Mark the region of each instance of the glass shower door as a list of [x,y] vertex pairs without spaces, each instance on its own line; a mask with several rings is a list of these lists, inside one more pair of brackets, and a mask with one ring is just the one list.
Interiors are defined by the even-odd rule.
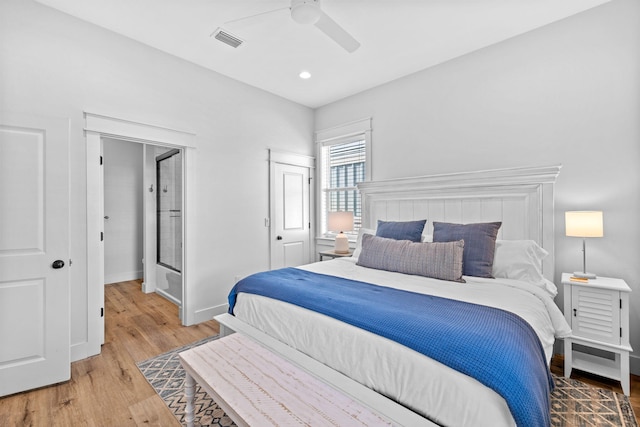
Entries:
[[182,272],[182,155],[180,150],[175,149],[156,157],[157,201],[157,263],[178,273]]

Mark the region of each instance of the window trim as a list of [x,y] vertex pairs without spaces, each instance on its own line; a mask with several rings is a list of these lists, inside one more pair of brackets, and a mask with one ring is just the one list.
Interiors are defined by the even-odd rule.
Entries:
[[[372,134],[372,118],[370,117],[327,128],[315,132],[317,166],[316,199],[316,217],[319,221],[324,217],[323,213],[325,208],[321,199],[323,193],[322,182],[322,175],[324,171],[324,165],[322,162],[322,148],[328,146],[345,143],[359,141],[364,139],[366,160],[365,165],[365,182],[372,180],[372,152],[371,148]],[[317,234],[317,239],[331,239],[334,233],[324,232],[324,224],[317,224],[316,228]]]

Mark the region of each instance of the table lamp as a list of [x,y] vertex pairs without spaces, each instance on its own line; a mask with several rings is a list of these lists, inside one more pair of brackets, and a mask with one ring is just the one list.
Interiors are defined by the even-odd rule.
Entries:
[[335,253],[344,254],[349,253],[349,244],[348,237],[343,232],[353,230],[353,212],[342,211],[328,212],[328,222],[327,227],[329,231],[339,232],[335,239],[335,245],[334,249]]
[[583,237],[583,268],[582,272],[574,272],[575,277],[590,279],[596,279],[596,274],[586,272],[586,237],[603,237],[603,213],[600,211],[566,211],[565,217],[566,236],[573,237]]

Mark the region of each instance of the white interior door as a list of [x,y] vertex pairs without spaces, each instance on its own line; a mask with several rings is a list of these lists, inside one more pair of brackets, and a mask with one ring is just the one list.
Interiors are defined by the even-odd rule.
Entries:
[[271,187],[273,200],[271,243],[271,269],[302,265],[310,262],[310,230],[311,226],[310,213],[310,167],[273,162],[272,166],[273,170]]
[[0,396],[6,395],[67,380],[70,376],[69,234],[69,158],[68,120],[47,119],[3,114],[0,118]]

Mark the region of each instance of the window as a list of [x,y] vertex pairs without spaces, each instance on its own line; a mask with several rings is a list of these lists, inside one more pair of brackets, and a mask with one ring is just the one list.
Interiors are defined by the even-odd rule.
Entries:
[[[327,213],[334,211],[349,211],[354,213],[354,230],[345,234],[356,234],[362,224],[362,206],[360,194],[357,188],[357,184],[370,179],[370,157],[369,153],[370,141],[370,128],[361,132],[347,136],[339,136],[323,141],[319,140],[319,157],[320,204],[320,230],[322,235],[328,235],[332,234],[327,230]],[[332,134],[340,129],[334,128]],[[324,132],[319,132],[317,136],[321,136]],[[370,120],[368,118],[365,123],[369,124]]]

